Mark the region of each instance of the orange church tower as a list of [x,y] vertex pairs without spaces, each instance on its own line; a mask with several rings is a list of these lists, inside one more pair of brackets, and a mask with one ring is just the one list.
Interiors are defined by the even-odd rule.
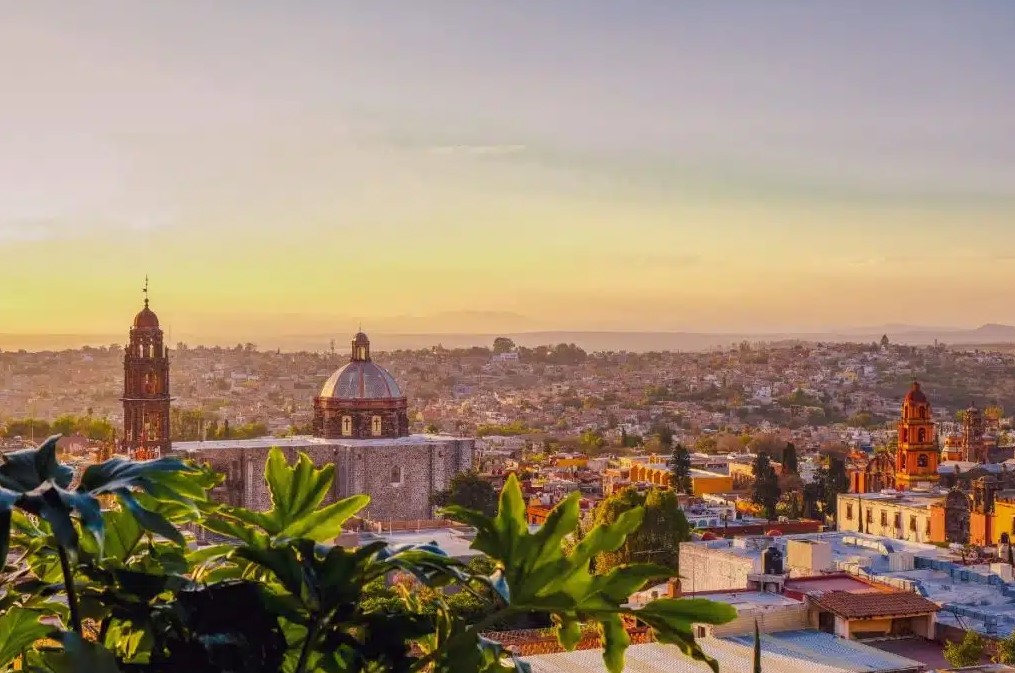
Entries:
[[935,443],[935,431],[930,405],[918,382],[914,381],[910,390],[903,399],[902,414],[898,427],[898,447],[896,457],[896,487],[901,490],[912,489],[915,485],[923,483],[932,484],[937,482],[939,478],[937,471],[940,455]]

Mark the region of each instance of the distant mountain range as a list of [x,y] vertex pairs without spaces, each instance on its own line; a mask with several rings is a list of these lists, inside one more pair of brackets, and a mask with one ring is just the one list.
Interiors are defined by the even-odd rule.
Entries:
[[[574,343],[590,351],[610,350],[639,352],[655,350],[694,351],[727,346],[744,341],[873,342],[885,335],[893,342],[914,345],[928,345],[937,342],[960,345],[1015,343],[1015,326],[989,323],[973,329],[894,324],[880,326],[841,328],[824,332],[724,333],[637,331],[506,331],[496,333],[453,333],[425,332],[409,334],[384,331],[371,331],[370,335],[376,349],[383,350],[425,348],[440,344],[448,348],[490,345],[496,336],[507,336],[521,346],[531,347],[545,344]],[[338,348],[345,349],[348,336],[344,334],[268,335],[237,339],[185,333],[173,335],[174,340],[194,344],[233,346],[239,341],[253,341],[264,349],[325,351],[334,337]],[[52,350],[123,343],[126,335],[32,335],[0,334],[0,349]]]

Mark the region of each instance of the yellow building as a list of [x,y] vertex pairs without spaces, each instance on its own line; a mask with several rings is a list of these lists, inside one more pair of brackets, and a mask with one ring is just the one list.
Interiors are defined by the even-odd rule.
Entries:
[[991,528],[991,541],[995,544],[999,543],[1001,534],[1007,532],[1010,538],[1015,537],[1015,491],[1002,491],[995,496],[993,522]]
[[696,469],[691,469],[692,493],[695,497],[707,494],[718,494],[729,493],[733,491],[733,476]]

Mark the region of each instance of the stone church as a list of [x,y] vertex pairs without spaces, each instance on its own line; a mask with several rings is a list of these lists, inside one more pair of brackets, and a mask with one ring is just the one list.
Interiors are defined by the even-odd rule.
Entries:
[[269,449],[279,446],[292,463],[302,451],[319,467],[333,462],[336,468],[334,484],[326,502],[357,494],[369,494],[371,502],[361,515],[376,521],[426,520],[432,518],[431,495],[448,487],[453,476],[472,467],[475,440],[450,436],[410,434],[406,398],[390,373],[372,361],[369,338],[361,332],[353,339],[350,361],[332,374],[314,401],[313,436],[262,439],[180,442],[169,444],[169,355],[156,314],[149,307],[146,282],[144,308],[135,318],[125,356],[124,406],[125,424],[121,450],[135,458],[152,458],[171,453],[206,464],[225,475],[225,483],[213,493],[216,500],[261,511],[270,507],[270,497],[263,475]]

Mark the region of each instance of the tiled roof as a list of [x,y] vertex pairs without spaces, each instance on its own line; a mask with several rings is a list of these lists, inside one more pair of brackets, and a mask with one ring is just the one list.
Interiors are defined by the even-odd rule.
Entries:
[[831,591],[812,598],[813,602],[821,608],[844,618],[853,619],[885,616],[923,614],[940,610],[937,604],[916,594],[904,592],[862,593],[853,593],[845,591]]

